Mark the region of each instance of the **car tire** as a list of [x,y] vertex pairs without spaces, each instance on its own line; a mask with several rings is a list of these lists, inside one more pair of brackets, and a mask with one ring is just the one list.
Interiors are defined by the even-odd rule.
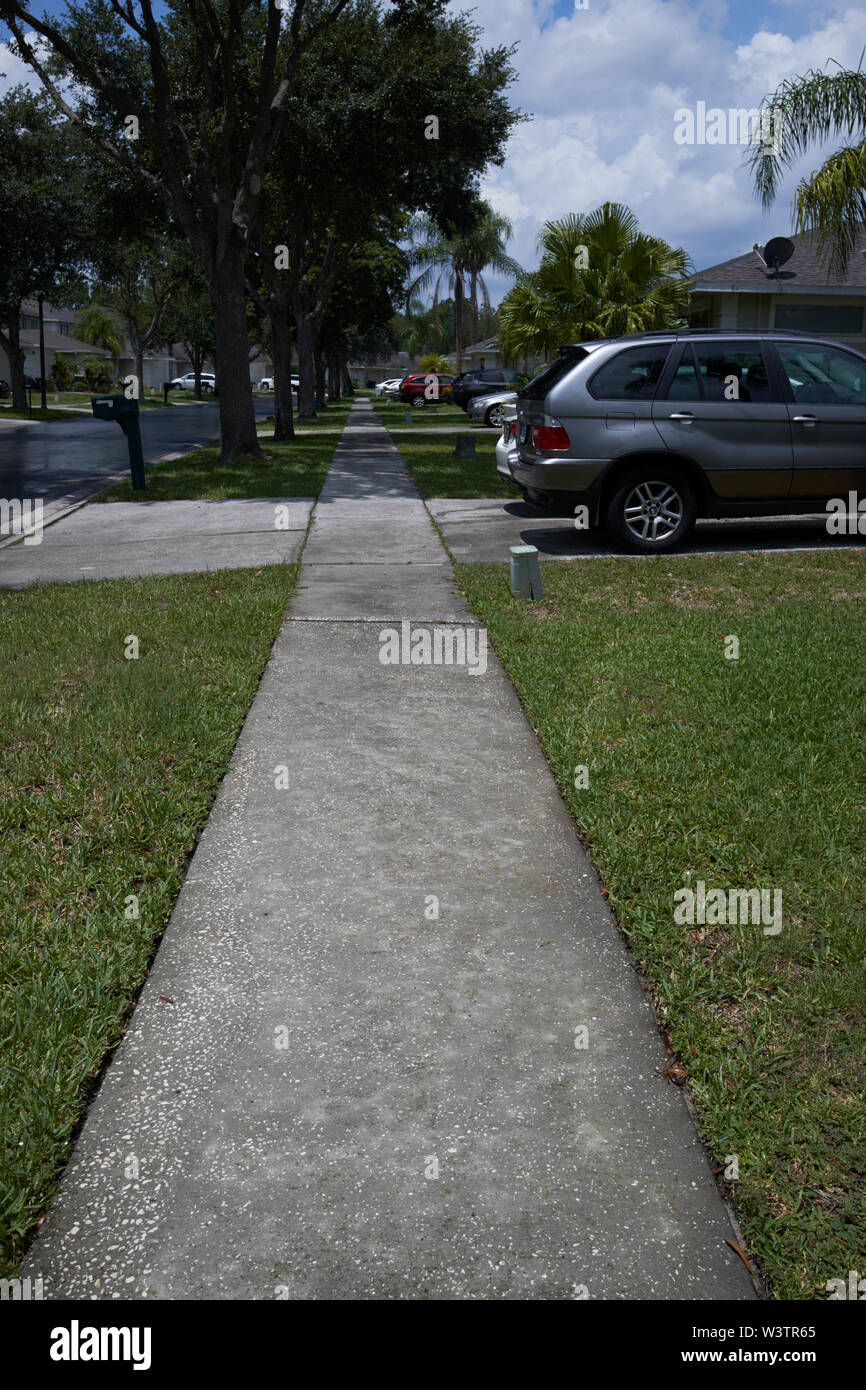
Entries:
[[416,394],[411,397],[410,404],[412,408],[424,407],[425,403],[425,397],[423,393],[419,394]]
[[492,406],[486,411],[484,419],[486,425],[491,426],[501,427],[502,421],[503,407],[501,404]]
[[663,465],[646,465],[630,471],[620,478],[606,508],[607,529],[629,549],[644,553],[662,553],[677,546],[692,529],[697,515],[697,503],[693,487],[677,469]]

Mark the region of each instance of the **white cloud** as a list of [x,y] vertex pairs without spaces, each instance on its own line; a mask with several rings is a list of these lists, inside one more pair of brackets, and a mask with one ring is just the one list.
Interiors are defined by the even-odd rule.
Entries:
[[[13,87],[23,85],[34,90],[40,90],[42,86],[41,81],[24,60],[13,53],[8,43],[1,43],[0,48],[0,98]],[[34,32],[25,36],[38,44],[40,40]]]
[[[866,10],[843,3],[816,7],[793,4],[758,7],[744,19],[738,7],[739,41],[725,36],[729,15],[726,6],[682,0],[591,0],[591,6],[542,23],[540,7],[525,0],[476,0],[473,17],[483,28],[482,44],[520,41],[514,64],[520,76],[510,91],[511,101],[535,117],[514,132],[503,168],[493,169],[482,185],[486,197],[515,224],[509,251],[528,268],[538,264],[534,241],[544,220],[573,212],[587,212],[606,199],[627,203],[638,215],[643,229],[686,247],[699,268],[744,252],[770,233],[790,231],[790,196],[797,179],[819,162],[814,152],[789,176],[773,211],[766,215],[755,197],[739,145],[679,146],[673,140],[674,112],[680,107],[754,107],[785,78],[825,64],[831,56],[844,65],[857,66],[866,37]],[[508,283],[493,281],[490,288],[498,299]]]

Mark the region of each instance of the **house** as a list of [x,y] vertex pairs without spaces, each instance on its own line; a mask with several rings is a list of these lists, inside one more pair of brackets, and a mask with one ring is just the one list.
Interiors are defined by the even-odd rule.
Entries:
[[[135,372],[135,359],[121,320],[115,315],[122,350],[120,358],[113,358],[109,351],[84,342],[75,336],[75,323],[78,311],[55,306],[45,302],[43,306],[43,318],[46,374],[50,379],[57,357],[82,358],[86,356],[102,358],[115,364],[118,382]],[[193,369],[182,344],[169,344],[161,351],[154,348],[144,354],[142,387],[159,389],[166,382]],[[39,378],[40,369],[38,302],[34,299],[22,301],[20,312],[20,342],[25,351],[24,373],[26,377]],[[9,364],[5,353],[0,346],[0,379],[10,380]],[[207,361],[204,370],[213,370],[213,364]]]
[[[56,358],[64,355],[73,357],[91,355],[108,359],[109,353],[85,343],[74,336],[75,311],[59,308],[45,302],[43,308],[43,316],[46,374],[50,377]],[[25,376],[37,378],[40,374],[39,329],[38,304],[35,299],[22,301],[19,321],[20,343],[25,352],[24,369]],[[9,363],[5,351],[0,346],[0,378],[10,381]]]
[[[508,358],[502,350],[496,337],[490,337],[461,349],[462,372],[500,369],[504,367],[515,367],[531,375],[545,363],[545,358],[534,355],[527,360]],[[453,370],[457,371],[457,353],[447,354],[447,358]]]
[[866,309],[866,225],[861,226],[862,235],[843,278],[831,276],[818,253],[817,243],[810,232],[788,238],[795,248],[789,260],[776,269],[766,265],[760,253],[762,247],[689,276],[692,286],[689,326],[741,330],[782,329],[827,336],[866,352],[864,313]]
[[[504,356],[499,348],[497,340],[494,336],[461,349],[462,371],[479,371],[487,369],[495,369],[507,365]],[[448,359],[456,365],[457,359],[456,353],[451,353]]]

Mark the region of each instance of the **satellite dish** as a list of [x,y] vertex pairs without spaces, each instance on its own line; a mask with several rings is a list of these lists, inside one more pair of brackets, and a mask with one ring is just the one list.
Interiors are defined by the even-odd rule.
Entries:
[[773,237],[763,249],[763,258],[767,266],[776,270],[790,260],[795,250],[794,244],[790,239],[783,237]]

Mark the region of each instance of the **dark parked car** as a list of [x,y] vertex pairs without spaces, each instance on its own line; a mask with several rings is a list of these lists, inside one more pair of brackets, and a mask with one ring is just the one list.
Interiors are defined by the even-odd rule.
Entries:
[[517,393],[516,451],[499,463],[499,471],[523,491],[527,500],[543,506],[587,506],[590,524],[606,527],[633,549],[655,552],[671,549],[687,535],[696,518],[808,513],[822,510],[830,497],[846,498],[850,491],[866,492],[866,355],[813,334],[775,331],[692,330],[650,333],[564,346],[558,359]]
[[449,398],[454,379],[454,375],[438,372],[411,373],[403,379],[398,392],[398,399],[415,407],[422,406],[426,403]]
[[475,396],[488,395],[498,390],[517,390],[526,383],[526,375],[515,370],[507,368],[494,368],[464,372],[457,377],[452,388],[452,399],[463,411],[467,410],[469,402]]

